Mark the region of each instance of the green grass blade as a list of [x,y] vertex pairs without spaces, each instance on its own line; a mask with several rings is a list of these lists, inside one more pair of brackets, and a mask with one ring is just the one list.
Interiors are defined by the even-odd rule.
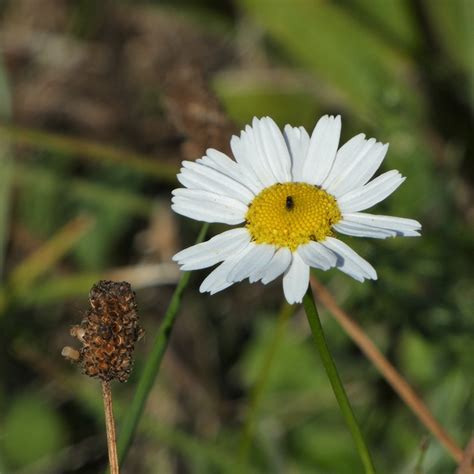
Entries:
[[92,141],[66,136],[60,134],[9,125],[4,123],[0,123],[0,139],[9,139],[14,142],[33,147],[62,153],[66,157],[80,156],[93,161],[105,164],[119,165],[147,176],[156,178],[171,184],[176,184],[177,167],[159,161],[150,157],[134,152],[117,148]]
[[[142,217],[148,218],[156,203],[151,199],[136,193],[123,189],[116,189],[109,185],[104,185],[93,182],[89,180],[71,177],[67,182],[68,197],[93,204],[99,204],[104,207],[119,209],[125,213]],[[23,188],[26,188],[40,182],[45,185],[51,185],[60,178],[53,172],[49,171],[44,167],[26,165],[15,163],[13,167],[14,181]]]
[[280,0],[276,2],[265,0],[239,0],[242,7],[282,48],[290,58],[308,69],[318,81],[322,80],[356,110],[358,115],[373,123],[377,123],[377,119],[390,104],[390,95],[396,95],[411,112],[415,113],[418,106],[414,96],[410,92],[408,83],[404,80],[413,66],[409,57],[404,51],[393,47],[378,34],[351,14],[351,10],[335,3],[319,0]]
[[91,228],[95,223],[95,219],[84,214],[78,216],[70,221],[38,249],[26,258],[15,267],[8,279],[7,285],[0,287],[0,317],[2,317],[7,306],[23,295],[27,294],[29,290],[39,278],[48,272],[66,254],[70,251]]
[[[11,163],[9,141],[7,140],[0,140],[0,281],[2,281],[5,264],[6,245],[7,245],[9,229],[9,217],[12,167]],[[10,116],[11,107],[10,100],[10,92],[5,73],[3,63],[0,57],[0,117],[7,118]]]
[[[120,434],[118,440],[118,452],[121,465],[125,459],[144,409],[150,391],[154,383],[160,368],[162,359],[168,345],[175,320],[179,310],[182,296],[190,278],[191,272],[184,272],[174,292],[166,312],[162,323],[160,326],[151,351],[146,361],[145,366],[139,378],[138,385],[130,407],[121,423]],[[207,232],[209,225],[204,223],[195,243],[199,243],[203,241]]]
[[257,419],[258,411],[263,394],[268,383],[271,367],[285,332],[289,318],[294,313],[295,307],[285,303],[279,313],[272,341],[265,355],[263,363],[258,375],[257,381],[251,394],[247,417],[242,431],[240,443],[240,461],[246,461],[248,457],[248,452],[254,436],[255,427]]
[[9,279],[9,284],[13,291],[22,290],[29,287],[40,277],[48,271],[72,248],[76,245],[79,241],[91,228],[96,221],[93,217],[85,215],[80,215],[70,221],[42,246],[17,266],[13,271]]

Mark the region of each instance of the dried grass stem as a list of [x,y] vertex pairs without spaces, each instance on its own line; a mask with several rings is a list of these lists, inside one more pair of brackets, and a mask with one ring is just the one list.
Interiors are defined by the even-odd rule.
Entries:
[[119,474],[119,466],[116,443],[116,438],[114,417],[113,412],[112,395],[110,383],[106,381],[102,381],[102,392],[103,396],[105,417],[107,440],[110,469],[110,474]]

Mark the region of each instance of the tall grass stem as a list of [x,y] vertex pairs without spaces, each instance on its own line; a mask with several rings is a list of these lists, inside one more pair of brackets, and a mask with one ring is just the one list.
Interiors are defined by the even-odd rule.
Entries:
[[241,461],[244,462],[247,460],[249,449],[254,436],[256,422],[261,401],[270,376],[272,365],[285,332],[289,318],[294,312],[294,307],[284,303],[278,315],[276,326],[271,342],[264,356],[264,359],[256,380],[256,384],[251,392],[249,406],[241,436],[239,456]]
[[[135,395],[128,410],[123,420],[118,441],[118,451],[120,464],[123,464],[129,449],[141,417],[143,413],[148,396],[152,388],[158,374],[164,354],[168,345],[172,331],[180,306],[183,293],[189,281],[191,273],[184,271],[173,294],[162,323],[159,328],[151,351],[146,361],[142,372],[139,378]],[[209,224],[204,224],[201,229],[197,238],[196,243],[201,243],[204,239],[208,229]]]
[[375,468],[364,437],[356,419],[349,400],[328,347],[313,296],[311,287],[309,286],[303,300],[303,304],[305,309],[308,321],[310,325],[314,341],[317,347],[343,416],[348,426],[353,438],[358,452],[365,469],[365,474],[375,474]]

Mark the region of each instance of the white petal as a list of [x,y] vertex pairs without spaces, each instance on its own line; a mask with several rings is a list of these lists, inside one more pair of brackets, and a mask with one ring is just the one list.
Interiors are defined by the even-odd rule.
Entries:
[[267,265],[275,252],[275,247],[271,245],[250,243],[251,248],[249,252],[243,257],[240,260],[228,275],[227,278],[230,281],[238,282],[250,276],[251,273]]
[[338,151],[334,163],[326,179],[322,182],[322,187],[327,190],[331,184],[337,179],[338,179],[347,167],[352,163],[354,159],[362,150],[367,141],[364,134],[360,134],[348,140]]
[[242,176],[243,176],[239,167],[238,163],[233,160],[225,154],[215,149],[210,148],[206,150],[206,155],[196,161],[196,162],[208,167],[216,170],[244,184],[241,180]]
[[246,205],[239,201],[228,197],[206,191],[182,188],[179,188],[172,191],[173,196],[171,209],[180,214],[198,220],[209,222],[219,222],[231,225],[238,224],[244,221],[246,213],[248,209]]
[[272,257],[265,265],[261,265],[260,267],[255,269],[250,273],[249,277],[249,281],[250,283],[254,283],[262,279],[266,272],[266,271],[274,256],[275,252],[274,253]]
[[363,134],[360,134],[352,139],[343,146],[337,156],[332,170],[325,184],[325,190],[334,194],[335,190],[350,177],[355,167],[360,166],[360,164],[371,150],[378,145],[378,142],[373,138],[366,140]]
[[204,222],[215,223],[222,223],[230,225],[235,225],[243,222],[243,218],[229,216],[226,212],[204,209],[198,204],[186,201],[171,205],[171,209],[178,214],[193,219]]
[[394,170],[382,174],[364,186],[358,188],[345,194],[338,199],[338,203],[339,207],[342,212],[354,212],[367,209],[382,201],[396,190],[405,180],[398,171]]
[[181,171],[178,175],[178,180],[185,186],[190,189],[200,189],[231,197],[247,204],[252,201],[255,196],[253,192],[248,188],[239,182],[216,170],[208,167],[201,164],[188,161],[183,161]]
[[262,189],[275,183],[275,179],[272,175],[269,167],[265,160],[265,156],[261,150],[260,140],[256,139],[253,128],[247,125],[244,131],[241,132],[240,137],[233,136],[231,140],[231,147],[236,159],[241,165],[247,169],[249,174],[253,175],[258,183],[260,183]]
[[255,168],[260,179],[266,186],[270,186],[278,181],[277,177],[271,164],[272,158],[268,156],[265,146],[265,142],[268,138],[258,118],[254,117],[252,121],[252,126],[247,125],[245,129],[246,134],[249,140],[249,147],[252,147],[256,151],[257,157],[256,162],[252,164]]
[[318,121],[312,134],[303,168],[303,175],[306,181],[312,184],[321,185],[328,175],[333,165],[339,143],[341,128],[341,121],[340,116],[335,117],[329,116],[324,116]]
[[206,151],[206,155],[200,159],[196,160],[196,162],[200,163],[210,168],[217,170],[249,188],[255,194],[259,192],[260,188],[257,180],[249,173],[237,163],[225,154],[217,150],[211,148]]
[[205,242],[194,245],[181,251],[174,256],[173,260],[178,262],[181,267],[181,270],[186,271],[194,270],[208,267],[220,262],[237,252],[246,247],[250,241],[250,235],[246,228],[239,228],[226,231],[216,236]]
[[303,297],[307,290],[309,284],[310,268],[295,251],[292,255],[292,261],[290,266],[283,277],[283,288],[285,297],[289,304],[299,303],[302,301]]
[[231,149],[241,171],[250,181],[255,182],[257,191],[262,190],[265,186],[258,176],[252,164],[256,162],[257,158],[255,147],[249,146],[249,140],[245,132],[241,131],[240,137],[232,136],[230,143]]
[[243,258],[251,248],[249,244],[247,247],[231,256],[212,271],[201,284],[199,289],[201,293],[208,292],[212,295],[230,286],[235,282],[226,280],[229,273],[239,261],[242,257]]
[[364,279],[377,279],[377,275],[375,269],[366,260],[361,257],[346,244],[339,240],[328,236],[322,243],[322,244],[337,255],[336,267],[359,281],[364,281]]
[[283,247],[278,250],[274,253],[272,260],[268,264],[265,269],[264,273],[262,277],[262,283],[267,284],[275,279],[279,276],[286,271],[292,260],[292,253],[287,247]]
[[356,212],[357,213],[344,213],[343,217],[343,221],[354,225],[357,224],[368,231],[373,230],[380,230],[388,232],[392,232],[395,236],[420,236],[419,232],[421,229],[421,224],[416,220],[398,217],[380,215],[376,215]]
[[266,264],[266,265],[254,270],[249,276],[249,281],[250,283],[254,283],[262,279],[262,278],[265,273],[266,269],[271,261]]
[[312,267],[318,268],[323,270],[327,270],[332,267],[336,266],[337,261],[337,257],[332,251],[328,249],[318,242],[311,241],[308,244],[300,245],[297,250],[298,253],[306,264]]
[[291,160],[287,145],[281,132],[276,123],[269,117],[265,117],[260,120],[260,136],[266,156],[266,160],[269,164],[278,183],[291,182]]
[[365,144],[361,151],[345,169],[335,181],[327,187],[327,191],[338,198],[346,193],[363,185],[369,180],[380,166],[388,150],[388,144],[377,143],[374,139],[370,139]]
[[303,174],[303,165],[307,154],[310,138],[304,127],[293,127],[287,124],[284,129],[284,136],[291,156],[292,164],[292,181],[297,182],[304,181]]
[[395,231],[380,229],[355,222],[350,221],[344,218],[345,219],[332,226],[336,231],[346,235],[354,236],[359,237],[364,237],[384,239],[391,237],[395,237],[397,235]]

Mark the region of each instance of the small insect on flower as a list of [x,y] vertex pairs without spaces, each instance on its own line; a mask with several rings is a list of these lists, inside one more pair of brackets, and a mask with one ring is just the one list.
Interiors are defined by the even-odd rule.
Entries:
[[173,257],[185,271],[205,268],[220,263],[201,284],[200,291],[213,294],[247,278],[252,283],[258,281],[266,284],[283,274],[283,290],[288,303],[300,302],[308,287],[310,266],[326,271],[334,266],[359,281],[378,278],[375,269],[347,245],[336,237],[336,233],[354,236],[384,239],[397,236],[418,236],[421,226],[416,220],[361,212],[372,207],[393,193],[405,179],[398,171],[394,170],[383,173],[370,181],[384,159],[388,146],[359,134],[339,148],[341,117],[324,116],[319,120],[310,136],[303,127],[285,126],[283,134],[271,118],[253,119],[252,126],[247,125],[239,137],[233,136],[230,143],[235,160],[214,149],[208,149],[205,156],[195,162],[183,161],[178,180],[185,187],[173,190],[172,207],[175,212],[197,220],[243,226],[223,232],[207,241],[181,251]]
[[80,364],[85,374],[106,381],[114,379],[124,382],[128,379],[132,368],[134,347],[136,342],[143,337],[144,331],[139,327],[136,308],[135,295],[129,283],[125,282],[100,281],[92,287],[89,297],[91,307],[79,326],[72,326],[70,333],[82,343],[82,348],[78,351],[70,347],[65,347],[62,352],[63,356]]
[[292,210],[294,206],[293,196],[287,196],[286,199],[285,206],[288,211]]

